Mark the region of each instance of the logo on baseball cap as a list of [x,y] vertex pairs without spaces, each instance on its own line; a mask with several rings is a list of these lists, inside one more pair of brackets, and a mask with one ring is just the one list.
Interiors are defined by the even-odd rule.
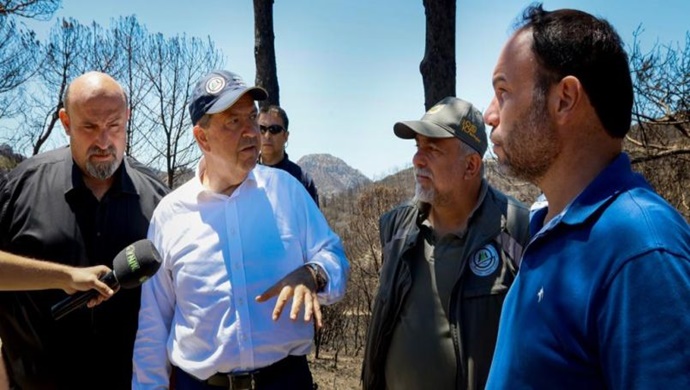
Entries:
[[446,97],[427,111],[421,120],[398,122],[394,125],[394,133],[401,139],[414,139],[417,134],[432,138],[445,138],[456,137],[474,149],[483,157],[488,145],[482,113],[470,103],[464,100],[454,97]]
[[253,99],[258,101],[265,100],[268,96],[267,92],[261,87],[248,87],[239,75],[225,70],[214,70],[205,76],[196,84],[192,93],[192,98],[188,108],[190,113],[191,119],[194,125],[206,114],[213,114],[221,112],[233,105],[236,101],[246,93],[249,93]]

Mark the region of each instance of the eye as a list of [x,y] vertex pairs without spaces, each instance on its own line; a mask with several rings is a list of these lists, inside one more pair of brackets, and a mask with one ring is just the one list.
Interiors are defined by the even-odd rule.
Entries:
[[507,97],[508,93],[508,92],[505,88],[499,86],[494,88],[495,90],[495,96],[499,104],[500,106]]
[[232,127],[236,126],[239,122],[239,118],[237,117],[230,117],[225,120],[224,125],[227,127]]

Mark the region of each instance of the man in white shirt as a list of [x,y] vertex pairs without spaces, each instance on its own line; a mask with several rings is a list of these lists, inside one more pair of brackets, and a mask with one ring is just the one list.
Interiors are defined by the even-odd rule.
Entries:
[[[314,328],[312,320],[321,327],[320,304],[334,303],[344,295],[349,266],[340,240],[333,232],[303,186],[287,172],[257,165],[260,143],[255,100],[266,100],[267,94],[262,88],[246,86],[238,75],[225,71],[213,71],[197,83],[189,106],[195,138],[203,154],[195,177],[163,199],[154,213],[148,235],[162,255],[162,268],[143,288],[138,330],[134,352],[134,371],[132,384],[134,389],[165,389],[171,378],[178,389],[312,389],[312,379],[305,356],[311,348]],[[281,314],[292,297],[289,316]]]

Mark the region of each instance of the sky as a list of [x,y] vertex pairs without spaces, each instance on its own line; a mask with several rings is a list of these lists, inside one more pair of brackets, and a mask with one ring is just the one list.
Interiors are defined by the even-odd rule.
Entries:
[[[328,153],[341,159],[370,178],[378,179],[409,166],[415,150],[414,141],[397,139],[393,133],[393,125],[398,121],[419,119],[424,113],[424,93],[419,64],[424,54],[425,24],[423,0],[274,0],[274,32],[281,106],[287,111],[290,122],[290,134],[287,151],[294,162],[306,154]],[[149,32],[159,32],[169,36],[180,34],[212,39],[225,57],[225,68],[241,75],[249,85],[255,80],[253,6],[252,0],[199,0],[194,2],[174,0],[63,0],[62,6],[48,23],[44,21],[46,32],[58,18],[72,17],[84,24],[94,22],[109,28],[111,19],[134,14]],[[503,45],[511,33],[513,23],[530,1],[514,0],[458,0],[456,30],[457,96],[469,101],[483,111],[492,99],[491,77],[496,60]],[[634,31],[642,27],[641,43],[644,50],[657,43],[664,45],[684,45],[689,26],[690,0],[660,0],[653,5],[647,0],[543,0],[544,9],[576,8],[610,20],[628,46],[632,45]]]

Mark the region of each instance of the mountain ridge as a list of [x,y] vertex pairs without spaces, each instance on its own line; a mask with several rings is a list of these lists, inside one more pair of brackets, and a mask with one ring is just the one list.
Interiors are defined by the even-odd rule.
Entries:
[[313,179],[318,191],[320,197],[330,197],[339,193],[355,189],[373,182],[358,170],[350,166],[343,160],[330,154],[322,153],[320,154],[310,154],[302,156],[297,162]]

